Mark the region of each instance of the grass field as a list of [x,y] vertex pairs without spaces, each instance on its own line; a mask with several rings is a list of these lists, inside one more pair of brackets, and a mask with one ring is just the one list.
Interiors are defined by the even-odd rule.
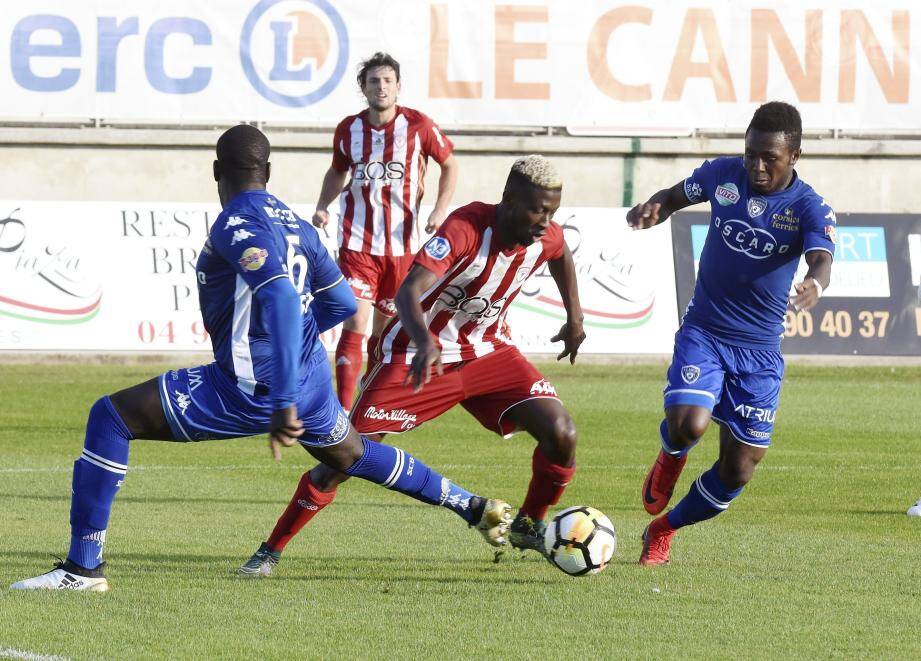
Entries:
[[[295,447],[276,465],[262,438],[194,444],[134,442],[128,477],[112,511],[107,548],[110,594],[0,592],[0,658],[19,652],[84,659],[170,658],[764,658],[849,657],[904,658],[921,656],[921,520],[907,518],[903,512],[921,493],[921,368],[788,368],[773,446],[745,493],[718,519],[680,532],[673,547],[673,564],[661,569],[636,565],[647,517],[640,503],[640,485],[656,450],[664,366],[545,366],[545,372],[559,390],[580,429],[579,472],[560,505],[590,504],[610,515],[621,542],[614,563],[596,577],[571,579],[541,560],[517,556],[493,565],[490,550],[453,515],[356,480],[343,487],[336,502],[289,545],[275,578],[241,581],[231,573],[264,540],[310,457]],[[71,467],[81,448],[86,411],[98,396],[156,374],[158,367],[20,366],[0,365],[0,556],[1,585],[50,569],[51,553],[66,554]],[[519,503],[528,481],[532,442],[521,435],[505,442],[481,428],[460,409],[395,441],[471,489]],[[676,497],[716,458],[716,433],[713,429],[691,456]]]

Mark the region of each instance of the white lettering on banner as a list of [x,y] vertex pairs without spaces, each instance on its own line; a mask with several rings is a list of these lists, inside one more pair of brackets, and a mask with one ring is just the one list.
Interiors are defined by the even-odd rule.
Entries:
[[[921,54],[911,45],[911,28],[921,8],[904,0],[838,5],[818,0],[764,7],[710,0],[676,6],[667,0],[640,0],[627,5],[584,3],[576,13],[567,0],[532,0],[525,5],[500,2],[450,3],[443,0],[404,0],[397,11],[367,12],[362,3],[321,0],[222,0],[220,12],[211,11],[209,3],[124,3],[116,13],[105,5],[45,0],[8,5],[0,18],[0,33],[8,37],[10,58],[3,63],[9,83],[1,116],[17,119],[79,117],[137,121],[244,120],[336,123],[355,109],[355,91],[349,63],[359,54],[377,51],[382,32],[394,43],[410,44],[420,55],[402,74],[414,83],[414,103],[444,125],[567,126],[574,130],[683,133],[692,128],[745,129],[755,106],[772,98],[784,98],[801,105],[806,128],[877,129],[916,129],[921,97],[909,93],[918,83]],[[367,177],[394,178],[400,172],[390,163],[367,164]]]
[[369,406],[362,415],[366,418],[374,420],[382,420],[401,423],[400,430],[408,430],[414,428],[417,422],[417,414],[408,413],[405,409],[389,410]]

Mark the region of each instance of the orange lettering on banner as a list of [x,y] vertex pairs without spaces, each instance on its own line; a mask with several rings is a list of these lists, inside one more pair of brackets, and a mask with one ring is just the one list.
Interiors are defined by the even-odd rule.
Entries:
[[595,24],[588,39],[587,50],[587,63],[590,77],[601,92],[616,100],[623,101],[649,101],[653,95],[649,84],[637,85],[625,84],[616,79],[608,64],[607,51],[609,42],[616,29],[625,23],[639,23],[650,25],[653,11],[648,7],[636,6],[624,6],[616,8],[601,15]]
[[892,67],[890,68],[884,52],[864,13],[859,10],[843,10],[841,14],[840,31],[840,52],[838,86],[838,98],[840,102],[850,103],[855,101],[856,71],[856,42],[859,38],[871,69],[879,84],[885,99],[890,103],[907,103],[909,99],[909,40],[910,24],[908,11],[894,11],[892,15],[893,55]]
[[514,32],[516,23],[546,23],[548,19],[548,10],[546,6],[497,5],[495,12],[495,97],[499,99],[536,99],[545,100],[550,98],[550,85],[545,82],[519,82],[515,80],[515,63],[519,60],[545,60],[547,56],[547,44],[542,42],[515,42]]
[[[712,9],[689,9],[685,16],[679,41],[672,63],[663,99],[667,101],[677,101],[681,99],[687,79],[693,77],[710,78],[714,86],[717,102],[735,102],[736,98],[725,53],[722,47]],[[691,59],[698,32],[702,35],[708,59],[704,62],[692,62]]]
[[429,71],[429,96],[433,98],[482,98],[482,81],[448,81],[448,65],[449,47],[448,8],[447,4],[432,4],[430,15],[430,48]]
[[786,74],[790,81],[800,102],[819,102],[821,94],[822,50],[822,10],[806,10],[805,27],[805,63],[801,66],[795,50],[776,12],[768,9],[753,9],[751,16],[751,31],[752,37],[750,101],[767,102],[768,71],[768,56],[769,42],[772,42]]

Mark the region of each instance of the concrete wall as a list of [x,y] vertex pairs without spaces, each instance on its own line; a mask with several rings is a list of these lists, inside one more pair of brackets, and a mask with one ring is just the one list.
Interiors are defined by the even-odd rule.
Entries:
[[[79,200],[216,202],[216,190],[211,177],[213,145],[221,131],[196,129],[60,128],[20,128],[0,127],[0,200]],[[565,178],[564,204],[576,206],[621,206],[627,201],[641,201],[657,190],[681,180],[706,157],[741,153],[742,138],[651,138],[647,139],[547,136],[455,135],[461,172],[455,203],[498,200],[508,168],[517,155],[538,152],[553,157]],[[840,212],[914,212],[921,209],[921,186],[917,182],[921,166],[921,140],[827,139],[805,141],[799,173]],[[331,133],[266,130],[273,144],[273,193],[290,202],[315,202],[330,156]],[[434,200],[438,167],[431,167],[427,183],[426,203]]]

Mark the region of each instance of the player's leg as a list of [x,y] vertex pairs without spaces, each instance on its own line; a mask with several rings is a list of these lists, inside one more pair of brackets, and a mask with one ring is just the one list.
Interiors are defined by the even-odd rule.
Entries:
[[374,312],[372,320],[372,331],[367,343],[367,361],[366,374],[370,374],[377,363],[377,357],[376,348],[385,327],[397,313],[394,299],[401,284],[413,263],[414,255],[410,255],[379,257],[378,262],[380,268],[377,283],[377,295],[374,305]]
[[112,504],[126,476],[130,441],[137,438],[172,441],[174,437],[161,406],[158,378],[148,381],[97,400],[91,408],[87,420],[83,452],[74,464],[70,518],[71,530],[71,543],[65,562],[48,573],[15,583],[11,587],[15,589],[75,589],[105,592],[109,587],[104,575],[103,549]]
[[673,359],[667,374],[667,383],[664,393],[665,418],[659,424],[660,450],[642,485],[642,497],[644,508],[652,515],[661,513],[667,505],[686,462],[688,453],[704,434],[710,422],[711,411],[722,389],[724,374],[720,360],[711,338],[691,327],[682,327],[676,335]]
[[383,311],[381,305],[375,304],[373,311],[372,322],[372,330],[367,342],[367,362],[365,374],[369,375],[378,363],[377,352],[377,348],[380,338],[385,327],[391,320],[395,314],[395,309],[392,298],[390,298],[388,310],[392,308],[393,314]]
[[357,309],[355,314],[343,322],[342,331],[335,352],[335,364],[337,391],[337,396],[341,404],[347,411],[351,409],[358,378],[361,372],[362,360],[362,344],[368,320],[372,310],[372,305],[370,301],[357,298]]

